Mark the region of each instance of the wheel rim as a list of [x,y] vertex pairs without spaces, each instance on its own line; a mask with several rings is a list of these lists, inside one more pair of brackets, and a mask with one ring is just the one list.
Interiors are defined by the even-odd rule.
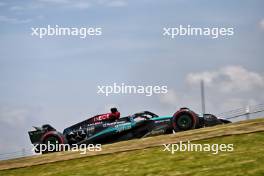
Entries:
[[60,143],[57,137],[51,136],[52,137],[48,137],[46,141],[48,143],[49,142],[51,144],[55,145]]
[[180,116],[177,120],[177,124],[179,128],[184,130],[189,129],[191,128],[192,124],[192,120],[190,116],[186,114],[184,114]]

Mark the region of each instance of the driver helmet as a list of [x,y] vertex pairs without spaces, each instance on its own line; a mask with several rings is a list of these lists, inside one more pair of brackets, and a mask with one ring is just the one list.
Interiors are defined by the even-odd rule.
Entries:
[[111,113],[115,113],[118,112],[117,108],[113,107],[115,108],[112,108],[110,109]]

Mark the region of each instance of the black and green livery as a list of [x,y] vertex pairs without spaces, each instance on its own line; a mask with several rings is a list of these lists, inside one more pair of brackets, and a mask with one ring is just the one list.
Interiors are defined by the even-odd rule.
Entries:
[[50,125],[44,125],[41,127],[33,127],[36,129],[33,131],[29,131],[29,134],[32,144],[44,144],[49,143],[68,144],[72,145],[75,144],[102,144],[115,142],[124,140],[128,140],[136,138],[141,138],[156,135],[166,134],[198,128],[217,125],[220,124],[230,123],[231,122],[224,119],[217,119],[214,115],[210,114],[206,114],[201,117],[197,114],[191,110],[187,108],[182,108],[171,116],[159,116],[149,111],[145,111],[121,118],[116,121],[112,122],[108,121],[94,122],[94,120],[97,116],[88,119],[67,128],[61,133],[54,128]]

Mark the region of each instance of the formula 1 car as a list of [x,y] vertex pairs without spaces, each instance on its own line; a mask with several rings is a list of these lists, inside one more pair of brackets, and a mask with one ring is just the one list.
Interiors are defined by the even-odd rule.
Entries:
[[33,145],[42,144],[46,144],[50,143],[55,144],[67,144],[71,145],[90,144],[102,144],[109,143],[137,138],[141,138],[156,135],[173,133],[174,132],[184,131],[188,130],[221,124],[230,123],[230,121],[223,119],[219,119],[211,114],[205,114],[202,118],[197,114],[191,110],[187,108],[181,108],[172,116],[159,116],[151,112],[147,111],[140,112],[126,117],[123,117],[115,121],[95,121],[99,115],[93,117],[76,124],[65,129],[64,129],[63,133],[58,132],[57,130],[50,125],[44,125],[41,127],[33,127],[36,129],[33,131],[28,131],[30,139]]

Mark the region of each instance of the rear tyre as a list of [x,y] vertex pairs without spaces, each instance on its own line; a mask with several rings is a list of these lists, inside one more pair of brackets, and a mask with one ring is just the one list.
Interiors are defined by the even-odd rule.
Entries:
[[46,147],[44,151],[41,152],[44,154],[52,152],[56,152],[60,150],[56,150],[56,145],[57,147],[59,143],[60,145],[59,139],[55,136],[51,136],[47,137],[44,141],[44,143]]
[[41,149],[43,154],[52,152],[56,152],[60,151],[60,144],[63,144],[64,142],[64,140],[62,134],[58,133],[51,133],[53,134],[49,134],[45,136],[44,136],[42,144],[44,144],[44,147]]

